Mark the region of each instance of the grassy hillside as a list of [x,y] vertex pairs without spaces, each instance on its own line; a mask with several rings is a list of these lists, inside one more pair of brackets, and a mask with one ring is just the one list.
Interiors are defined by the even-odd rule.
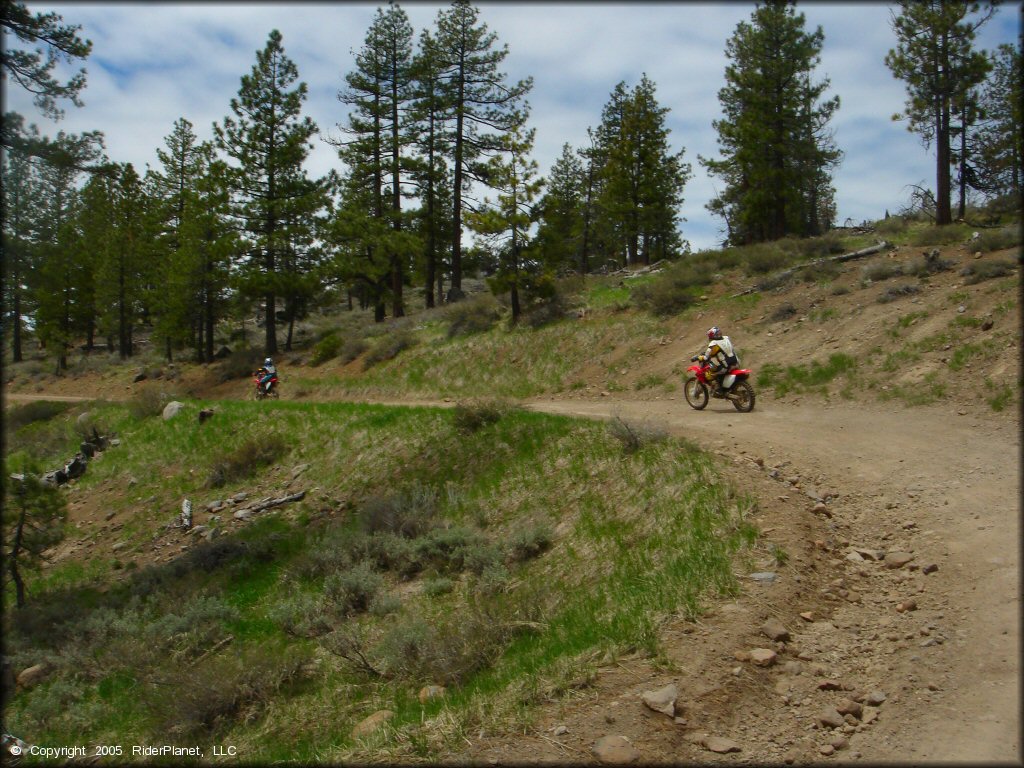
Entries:
[[[585,685],[597,660],[633,649],[657,653],[657,626],[668,615],[698,616],[704,599],[734,592],[733,560],[755,544],[754,503],[733,493],[700,451],[643,425],[601,424],[524,412],[492,401],[445,410],[333,404],[217,402],[215,417],[199,425],[195,411],[210,403],[192,402],[174,419],[132,414],[126,405],[92,405],[88,419],[120,438],[70,491],[70,536],[87,548],[30,578],[28,606],[5,614],[9,653],[17,670],[44,662],[51,669],[43,683],[14,695],[4,727],[32,743],[232,743],[246,760],[345,760],[438,758],[471,727],[516,729],[529,722],[532,704]],[[38,417],[10,434],[5,472],[21,468],[33,449],[52,462],[74,442],[78,407]],[[215,523],[204,505],[246,491],[251,498],[280,495],[306,488],[306,499],[234,524],[229,506]],[[208,541],[166,527],[185,496],[195,502],[196,522],[224,532]],[[386,728],[365,741],[351,738],[352,726],[379,708],[396,713]],[[416,693],[425,685],[446,685],[446,695],[421,705]]]

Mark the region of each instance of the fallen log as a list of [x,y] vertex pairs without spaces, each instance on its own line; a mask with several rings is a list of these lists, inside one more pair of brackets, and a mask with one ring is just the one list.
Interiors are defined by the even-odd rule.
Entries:
[[[835,256],[825,257],[779,272],[773,276],[777,279],[783,279],[803,269],[820,265],[831,262],[839,263],[869,256],[891,247],[891,244],[884,240],[873,246],[850,253]],[[760,290],[756,285],[729,297],[735,298],[750,294]]]
[[277,506],[301,500],[305,497],[306,491],[304,490],[297,493],[275,499],[267,499],[254,505],[235,511],[233,517],[238,520],[245,520],[258,513]]

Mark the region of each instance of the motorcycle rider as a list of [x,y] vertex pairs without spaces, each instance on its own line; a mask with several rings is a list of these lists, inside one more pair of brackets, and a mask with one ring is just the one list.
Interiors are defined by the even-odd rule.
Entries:
[[258,384],[259,387],[262,392],[266,392],[266,386],[277,373],[276,368],[273,363],[272,358],[267,357],[264,362],[261,368],[257,370],[257,374],[260,378]]
[[697,358],[710,363],[711,372],[714,376],[713,381],[718,391],[723,390],[723,380],[728,375],[730,370],[739,365],[739,360],[732,343],[729,337],[722,334],[719,326],[712,326],[707,332],[708,346],[704,353]]

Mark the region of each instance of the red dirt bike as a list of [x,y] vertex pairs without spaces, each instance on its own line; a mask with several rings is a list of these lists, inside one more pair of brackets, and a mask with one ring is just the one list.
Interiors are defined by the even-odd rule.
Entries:
[[264,376],[258,372],[253,374],[255,387],[254,390],[254,399],[261,400],[266,398],[277,399],[279,396],[279,379],[275,373],[265,386],[261,388],[260,381]]
[[711,397],[729,400],[739,412],[747,413],[753,410],[755,402],[755,393],[748,379],[753,371],[749,369],[732,368],[723,380],[723,388],[719,387],[714,375],[710,373],[710,366],[702,355],[691,357],[691,362],[698,363],[687,368],[687,376],[683,388],[687,403],[696,410],[701,410],[706,407]]

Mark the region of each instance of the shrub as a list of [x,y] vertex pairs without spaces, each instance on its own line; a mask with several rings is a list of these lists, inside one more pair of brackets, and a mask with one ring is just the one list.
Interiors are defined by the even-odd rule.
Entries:
[[150,418],[161,414],[165,405],[170,401],[170,397],[158,384],[149,384],[141,387],[134,393],[128,402],[128,411],[137,419]]
[[273,606],[269,612],[269,618],[289,636],[307,638],[320,637],[332,631],[333,626],[326,614],[324,602],[320,596],[300,592],[291,594]]
[[553,535],[551,530],[546,524],[537,524],[515,533],[509,543],[509,557],[514,562],[520,562],[536,557],[551,547]]
[[239,348],[234,350],[217,366],[216,373],[217,379],[222,382],[244,378],[251,376],[255,370],[259,368],[263,360],[263,356],[258,349]]
[[337,355],[343,364],[348,364],[357,358],[367,350],[369,346],[365,339],[359,337],[347,339]]
[[895,277],[904,275],[903,264],[888,260],[883,260],[863,267],[861,272],[863,280],[868,280],[872,282],[880,282]]
[[491,424],[496,423],[502,418],[509,413],[512,407],[507,401],[496,399],[478,399],[465,402],[459,402],[453,409],[453,424],[459,432],[467,434],[475,432]]
[[363,562],[349,570],[332,574],[324,581],[324,593],[325,599],[339,615],[345,616],[365,612],[369,609],[371,603],[383,586],[383,577],[373,569],[369,563]]
[[666,316],[680,313],[695,302],[695,289],[712,283],[717,268],[711,259],[691,256],[680,259],[658,275],[650,282],[640,285],[632,290],[638,304],[658,316]]
[[162,731],[172,736],[191,737],[207,737],[230,728],[236,721],[254,716],[271,702],[281,690],[304,679],[309,671],[309,656],[293,647],[281,650],[260,646],[242,654],[230,652],[209,657],[199,669],[193,669],[186,665],[168,672],[146,699],[162,724]]
[[1021,245],[1021,232],[1019,226],[1013,226],[995,230],[986,230],[981,233],[976,244],[977,249],[984,252],[991,252],[1016,247]]
[[777,322],[782,321],[790,318],[796,315],[798,311],[796,307],[789,303],[785,303],[776,308],[776,310],[770,315],[770,321]]
[[461,526],[455,526],[448,528],[434,528],[425,535],[415,540],[414,545],[417,558],[424,568],[431,567],[437,571],[458,573],[467,567],[470,551],[486,545],[481,537],[469,529]]
[[364,369],[368,369],[374,365],[394,359],[403,351],[414,346],[417,342],[416,338],[408,331],[402,330],[383,336],[367,354],[364,360]]
[[837,285],[832,288],[831,294],[835,296],[845,295],[849,293],[849,288],[844,285]]
[[423,593],[431,597],[437,597],[452,592],[454,588],[454,583],[450,578],[444,577],[440,577],[426,580],[423,585]]
[[444,312],[449,324],[447,335],[449,339],[459,336],[485,332],[494,327],[500,317],[500,310],[499,303],[491,293],[481,293],[466,299],[449,304]]
[[608,432],[622,444],[623,449],[628,455],[636,452],[646,445],[666,440],[668,436],[664,429],[644,423],[640,424],[628,422],[617,416],[607,424]]
[[424,534],[431,528],[437,515],[438,508],[436,491],[428,486],[418,484],[414,484],[392,495],[370,497],[361,504],[358,514],[363,530],[371,534],[385,532],[408,538],[415,538]]
[[875,231],[879,234],[886,235],[893,235],[902,233],[906,231],[908,227],[906,220],[900,216],[892,216],[875,222],[874,227]]
[[800,269],[797,274],[800,280],[804,282],[810,282],[831,280],[838,276],[842,270],[841,266],[837,263],[833,261],[827,261],[820,264],[808,265]]
[[885,291],[877,298],[877,303],[890,303],[906,296],[919,293],[920,289],[918,286],[910,284],[902,284],[904,285],[891,286],[887,287]]
[[260,469],[275,462],[286,453],[288,447],[282,435],[272,434],[264,437],[251,438],[220,458],[213,461],[213,466],[206,482],[207,488],[219,488],[226,484],[252,476]]
[[555,294],[546,300],[535,303],[522,315],[521,320],[530,327],[536,329],[565,318],[567,310],[565,302],[561,295]]
[[978,261],[965,267],[960,271],[960,275],[966,277],[965,284],[976,284],[985,280],[1012,275],[1016,267],[1015,263],[1005,260],[993,260],[991,261]]
[[950,224],[939,226],[930,226],[916,232],[911,236],[911,244],[915,246],[925,246],[948,245],[963,242],[967,235],[967,229],[961,224]]
[[315,345],[310,362],[311,366],[318,366],[331,359],[337,356],[342,347],[343,341],[342,337],[336,332],[332,331],[327,334]]
[[39,400],[12,407],[4,413],[5,427],[13,432],[29,424],[38,422],[47,421],[67,411],[72,407],[74,403],[57,401]]
[[744,271],[749,276],[766,274],[784,268],[792,261],[792,257],[776,244],[760,243],[744,248]]

